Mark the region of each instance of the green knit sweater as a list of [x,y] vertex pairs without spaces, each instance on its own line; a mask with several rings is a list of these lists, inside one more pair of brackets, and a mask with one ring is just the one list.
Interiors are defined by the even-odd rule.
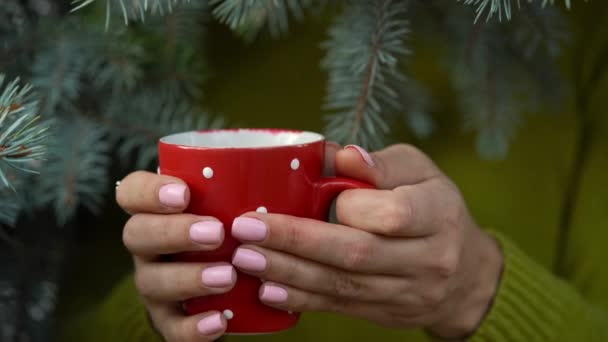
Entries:
[[[568,106],[551,117],[539,115],[525,122],[520,129],[507,159],[497,162],[480,160],[475,153],[471,136],[454,129],[457,119],[451,114],[439,118],[435,139],[417,142],[460,187],[474,216],[483,227],[491,227],[502,248],[505,258],[504,272],[494,301],[487,316],[470,341],[608,341],[608,274],[602,263],[608,259],[608,199],[608,116],[602,115],[605,104],[601,99],[592,103],[592,110],[597,116],[588,162],[585,166],[575,202],[573,220],[564,250],[557,250],[558,230],[566,183],[573,166],[578,124],[574,110]],[[213,34],[211,62],[217,76],[210,80],[206,97],[208,103],[242,126],[293,127],[314,130],[321,129],[317,113],[322,98],[324,75],[319,72],[318,63],[321,53],[317,47],[323,32],[313,25],[293,27],[291,39],[278,42],[263,41],[251,47],[243,47],[223,33]],[[59,332],[61,341],[154,341],[159,339],[149,327],[145,312],[133,285],[130,261],[119,242],[123,218],[102,220],[92,237],[83,242],[74,271],[61,294]],[[419,330],[386,329],[361,320],[331,314],[305,313],[299,325],[290,331],[275,335],[228,337],[227,341],[365,341],[373,339],[387,341],[430,341],[431,337]],[[423,62],[430,59],[421,47],[415,65],[427,81],[438,86],[436,90],[444,93],[442,113],[452,113],[450,93],[442,89],[444,75]],[[558,253],[565,261],[558,278],[552,271]],[[410,136],[397,132],[399,140],[410,141]],[[608,82],[604,82],[603,94],[608,94]]]

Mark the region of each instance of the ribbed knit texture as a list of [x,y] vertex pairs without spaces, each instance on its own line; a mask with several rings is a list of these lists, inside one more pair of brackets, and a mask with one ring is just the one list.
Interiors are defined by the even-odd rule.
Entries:
[[528,342],[541,341],[608,341],[608,320],[590,307],[570,285],[554,276],[526,255],[506,237],[498,233],[492,233],[500,243],[504,257],[504,269],[499,287],[490,311],[480,327],[470,339],[471,342],[479,342],[524,341]]
[[146,312],[145,308],[138,295],[134,286],[133,275],[124,278],[113,291],[111,296],[105,301],[98,311],[97,320],[95,327],[96,331],[91,331],[85,338],[87,342],[108,341],[119,342],[117,341],[151,342],[162,341],[162,339],[151,327]]

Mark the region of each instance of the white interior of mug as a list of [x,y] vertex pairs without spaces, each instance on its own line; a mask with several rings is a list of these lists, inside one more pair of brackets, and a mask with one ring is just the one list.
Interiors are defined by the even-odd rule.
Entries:
[[323,135],[313,132],[270,129],[228,129],[224,130],[194,131],[189,132],[179,133],[163,137],[159,140],[164,143],[184,146],[199,147],[224,148],[264,148],[285,146],[302,145],[317,142],[324,139]]

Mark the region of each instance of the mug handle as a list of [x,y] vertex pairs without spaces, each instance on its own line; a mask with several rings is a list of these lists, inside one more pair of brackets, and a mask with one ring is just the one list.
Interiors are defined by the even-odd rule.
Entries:
[[350,189],[375,189],[375,186],[368,183],[345,177],[324,177],[314,184],[313,199],[313,217],[327,219],[328,217],[331,203],[342,191]]

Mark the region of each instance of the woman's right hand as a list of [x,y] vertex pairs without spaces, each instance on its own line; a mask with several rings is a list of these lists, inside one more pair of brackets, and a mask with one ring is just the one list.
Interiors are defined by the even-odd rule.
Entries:
[[137,289],[147,310],[154,329],[168,341],[212,341],[222,335],[226,328],[226,320],[220,312],[212,311],[186,317],[180,308],[179,302],[189,298],[227,292],[234,286],[237,275],[232,265],[228,263],[218,263],[206,264],[163,261],[163,255],[187,251],[213,250],[220,246],[224,237],[224,230],[221,222],[214,218],[181,213],[187,207],[190,197],[189,190],[184,182],[177,178],[140,171],[136,171],[124,178],[116,190],[116,198],[119,205],[132,216],[125,225],[123,232],[123,242],[133,256],[135,267],[135,281]]

